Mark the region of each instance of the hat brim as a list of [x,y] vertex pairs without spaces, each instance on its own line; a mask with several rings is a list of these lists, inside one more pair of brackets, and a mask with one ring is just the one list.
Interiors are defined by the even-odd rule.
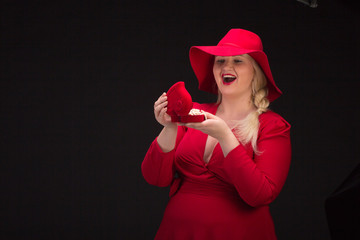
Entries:
[[233,56],[247,54],[251,56],[259,65],[263,71],[267,79],[268,84],[267,85],[269,91],[267,97],[271,103],[282,94],[281,90],[277,87],[274,81],[270,68],[266,54],[263,51],[255,50],[244,49],[232,46],[192,46],[189,53],[190,61],[191,65],[197,78],[199,82],[199,89],[211,93],[218,94],[217,86],[212,72],[214,61],[214,56]]

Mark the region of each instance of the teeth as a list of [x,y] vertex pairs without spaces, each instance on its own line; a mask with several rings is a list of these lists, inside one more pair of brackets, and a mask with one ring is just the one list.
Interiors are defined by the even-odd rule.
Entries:
[[230,74],[225,74],[221,77],[223,77],[224,82],[230,82],[235,80],[236,78],[236,77]]
[[224,74],[223,77],[231,77],[235,78],[233,75],[229,74]]

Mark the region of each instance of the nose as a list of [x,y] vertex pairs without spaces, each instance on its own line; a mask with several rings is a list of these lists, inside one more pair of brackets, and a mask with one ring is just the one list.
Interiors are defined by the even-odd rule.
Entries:
[[223,66],[224,71],[225,70],[234,68],[233,67],[233,62],[229,59],[227,60],[226,60]]

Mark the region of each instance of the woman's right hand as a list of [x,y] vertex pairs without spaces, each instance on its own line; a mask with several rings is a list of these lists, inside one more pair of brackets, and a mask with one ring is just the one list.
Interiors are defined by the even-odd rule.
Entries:
[[159,123],[165,127],[174,126],[176,126],[176,123],[172,122],[171,121],[171,117],[166,113],[167,109],[167,103],[168,105],[166,93],[163,93],[157,100],[154,104],[154,114],[156,119]]

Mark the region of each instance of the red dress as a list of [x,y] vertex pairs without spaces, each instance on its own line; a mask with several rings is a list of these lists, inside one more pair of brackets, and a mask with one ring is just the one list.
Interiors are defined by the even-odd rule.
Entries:
[[[269,211],[269,204],[276,198],[284,184],[289,168],[291,156],[290,133],[290,125],[280,116],[273,112],[269,111],[260,115],[259,119],[260,123],[257,145],[260,155],[255,155],[250,145],[240,145],[234,149],[225,157],[219,144],[214,149],[210,160],[207,165],[203,159],[207,135],[197,130],[180,126],[179,125],[175,149],[167,153],[162,152],[155,138],[149,149],[142,164],[142,172],[146,181],[150,184],[162,187],[171,185],[170,190],[170,199],[164,213],[163,219],[156,235],[155,240],[184,240],[188,239],[197,240],[235,240],[244,239],[255,240],[276,239],[273,221]],[[217,105],[211,104],[195,104],[194,107],[215,114],[217,109]]]

